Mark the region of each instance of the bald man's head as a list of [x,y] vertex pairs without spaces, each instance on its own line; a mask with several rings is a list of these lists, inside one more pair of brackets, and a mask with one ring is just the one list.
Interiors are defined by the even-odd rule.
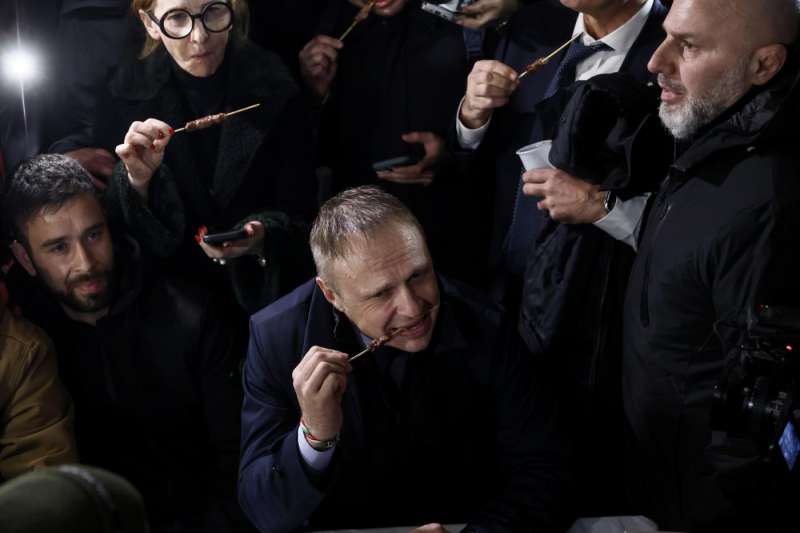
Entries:
[[776,43],[791,44],[796,40],[800,21],[800,11],[797,0],[715,0],[719,3],[726,5],[729,12],[741,22],[743,29],[742,38],[754,49]]
[[675,0],[663,25],[668,36],[651,58],[648,69],[657,74],[662,90],[661,118],[676,138],[689,138],[701,127],[714,119],[735,103],[753,87],[765,85],[779,73],[786,62],[788,52],[786,45],[792,44],[798,34],[798,0]]

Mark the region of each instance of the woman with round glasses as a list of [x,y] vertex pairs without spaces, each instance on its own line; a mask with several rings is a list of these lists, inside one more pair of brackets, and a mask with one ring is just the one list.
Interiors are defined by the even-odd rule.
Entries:
[[[207,285],[232,302],[234,294],[242,308],[252,313],[313,273],[304,232],[316,211],[316,184],[313,173],[310,105],[278,57],[257,47],[244,37],[248,15],[243,0],[133,0],[132,7],[144,26],[147,38],[139,61],[120,67],[110,80],[109,93],[102,103],[97,132],[99,142],[115,151],[120,158],[106,192],[111,217],[122,220],[148,253],[164,259],[168,269]],[[262,107],[231,117],[218,126],[174,134],[184,123],[207,115],[228,112],[257,103]],[[246,235],[212,247],[196,237],[201,226],[214,233],[243,229]]]

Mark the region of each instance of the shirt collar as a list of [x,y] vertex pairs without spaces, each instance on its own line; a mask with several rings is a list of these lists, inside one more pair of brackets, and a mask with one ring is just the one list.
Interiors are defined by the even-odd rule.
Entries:
[[597,40],[590,36],[586,31],[583,12],[579,14],[572,35],[574,37],[579,34],[583,34],[582,40],[585,45],[590,45],[598,41],[602,42],[611,48],[614,52],[626,54],[632,47],[645,25],[647,21],[653,6],[654,0],[648,0],[637,13],[621,26],[601,39]]

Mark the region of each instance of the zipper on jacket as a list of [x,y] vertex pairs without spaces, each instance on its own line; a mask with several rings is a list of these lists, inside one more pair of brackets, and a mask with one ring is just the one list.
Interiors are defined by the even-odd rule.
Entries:
[[649,289],[653,251],[652,243],[655,241],[671,209],[671,205],[666,197],[670,194],[671,184],[666,187],[660,203],[662,205],[656,206],[659,210],[657,225],[650,238],[651,243],[645,261],[643,284],[641,293],[640,312],[642,325],[647,328],[650,324],[649,301]]
[[598,359],[601,355],[608,328],[608,321],[603,319],[605,318],[604,308],[607,295],[611,269],[613,262],[613,255],[615,254],[615,247],[611,246],[611,256],[606,263],[602,283],[602,290],[598,310],[598,314],[600,323],[599,325],[589,372],[588,380],[590,388],[592,394],[594,394],[597,381],[597,373]]

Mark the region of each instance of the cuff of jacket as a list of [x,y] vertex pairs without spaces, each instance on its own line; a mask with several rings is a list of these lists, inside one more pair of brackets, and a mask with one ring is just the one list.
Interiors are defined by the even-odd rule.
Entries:
[[166,166],[162,165],[152,179],[149,186],[149,198],[147,202],[134,190],[130,184],[127,172],[122,162],[118,162],[113,171],[106,194],[106,204],[109,211],[109,217],[113,220],[122,221],[147,252],[157,257],[168,257],[175,253],[180,244],[185,232],[184,208],[170,171]]

